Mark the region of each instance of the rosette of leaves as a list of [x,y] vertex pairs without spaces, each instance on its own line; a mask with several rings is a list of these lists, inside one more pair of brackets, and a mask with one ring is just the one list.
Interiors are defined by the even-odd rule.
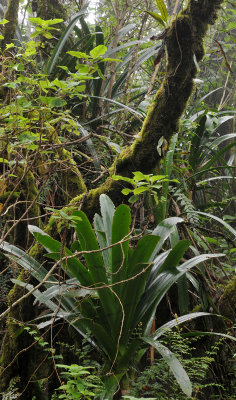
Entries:
[[[47,257],[55,262],[50,270],[20,249],[5,242],[0,245],[2,250],[9,253],[10,257],[25,269],[41,283],[37,287],[15,279],[14,282],[30,291],[40,303],[44,304],[50,311],[38,327],[42,328],[61,318],[65,319],[84,337],[90,336],[90,342],[102,353],[104,360],[104,382],[105,386],[104,399],[112,399],[119,385],[124,389],[129,386],[131,367],[136,365],[149,347],[153,346],[161,355],[167,363],[184,393],[190,397],[192,390],[191,383],[182,365],[172,352],[157,340],[169,328],[186,321],[207,314],[202,312],[189,314],[169,322],[150,335],[151,326],[159,304],[171,286],[182,276],[194,266],[210,258],[220,256],[215,254],[207,255],[200,255],[181,263],[182,258],[191,243],[187,240],[180,240],[172,249],[161,251],[163,244],[171,235],[182,219],[177,217],[169,218],[161,222],[151,234],[135,238],[130,230],[131,222],[130,208],[122,203],[116,209],[108,196],[100,195],[101,215],[94,215],[94,229],[83,211],[75,211],[70,216],[64,213],[59,216],[65,218],[74,229],[77,237],[70,249],[35,226],[29,226],[29,230],[48,253]],[[136,240],[136,246],[130,245]],[[53,274],[61,270],[62,274]]]

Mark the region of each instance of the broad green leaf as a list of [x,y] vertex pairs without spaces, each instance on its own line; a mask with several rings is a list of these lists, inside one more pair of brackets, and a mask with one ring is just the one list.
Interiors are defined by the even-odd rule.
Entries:
[[132,189],[124,188],[123,190],[122,188],[122,192],[121,190],[122,194],[127,195],[131,193],[132,192],[134,191]]
[[68,250],[69,249],[64,249],[66,252],[66,256],[64,253],[63,255],[59,252],[55,253],[51,252],[47,254],[47,257],[52,259],[56,261],[58,261],[62,260],[62,263],[64,270],[68,272],[71,276],[76,277],[78,281],[82,285],[86,287],[91,287],[94,285],[94,281],[86,267],[78,260],[77,256],[73,257],[73,253]]
[[90,51],[90,54],[92,58],[95,58],[100,57],[106,53],[107,49],[107,47],[106,46],[101,44],[102,45],[99,45]]
[[118,62],[122,62],[122,60],[120,59],[107,58],[103,58],[102,61],[105,62],[109,61]]
[[145,175],[141,172],[140,171],[137,171],[133,172],[135,182],[136,181],[146,180],[148,183],[149,179],[149,175]]
[[[77,278],[80,283],[85,286],[91,286],[94,282],[85,266],[79,261],[77,257],[72,257],[73,253],[59,242],[48,235],[36,226],[29,225],[28,228],[29,230],[35,237],[45,248],[49,253],[47,257],[55,260],[56,262],[61,260],[65,270],[68,268],[72,275]],[[69,258],[65,257],[68,256]]]
[[52,25],[57,24],[63,22],[63,19],[58,19],[57,18],[48,20],[47,19],[48,25]]
[[95,283],[94,288],[98,288],[98,295],[101,301],[104,311],[108,325],[110,325],[111,330],[113,329],[112,318],[114,316],[116,299],[115,299],[111,289],[107,286],[109,282],[106,271],[104,267],[103,259],[101,253],[95,234],[87,217],[82,211],[75,211],[72,216],[80,217],[80,220],[75,219],[75,228],[82,250],[84,250],[88,253],[84,253],[84,257],[89,271]]
[[137,195],[147,191],[151,191],[150,190],[149,188],[144,186],[140,186],[140,187],[134,189],[133,191],[134,195]]
[[0,21],[0,25],[5,24],[10,22],[6,19],[3,19]]
[[86,53],[78,51],[69,51],[66,53],[72,56],[80,59],[83,58],[88,59],[89,57]]
[[168,365],[170,369],[178,383],[180,387],[185,394],[190,397],[192,393],[192,386],[189,378],[185,370],[182,365],[172,352],[166,347],[160,343],[154,340],[149,337],[142,337],[143,341],[156,349],[161,355]]
[[107,356],[110,359],[111,363],[114,359],[116,354],[116,344],[113,339],[113,338],[109,333],[106,328],[105,328],[101,325],[93,320],[84,318],[82,321],[89,329],[94,337],[100,349],[102,349]]
[[138,199],[138,195],[133,195],[129,198],[128,202],[129,200],[129,203],[134,204]]
[[113,399],[119,385],[119,383],[121,379],[124,374],[124,372],[119,374],[113,375],[108,374],[106,377],[104,384],[105,388],[99,396],[99,399],[104,400],[111,400]]
[[103,261],[97,240],[95,234],[87,217],[82,211],[74,211],[72,215],[72,219],[73,221],[73,216],[81,218],[78,220],[77,218],[74,220],[76,232],[81,245],[81,249],[91,253],[84,254],[85,259],[88,267],[91,273],[94,277],[95,282],[99,282],[104,284],[108,282],[107,277],[105,271],[103,267]]
[[66,101],[58,97],[51,97],[39,96],[39,100],[44,104],[46,104],[52,107],[64,107],[62,106],[66,105]]
[[38,17],[30,17],[29,20],[32,24],[42,26],[40,27],[46,28],[52,25],[63,22],[63,19],[54,19],[44,20]]
[[100,203],[101,214],[103,219],[103,223],[107,241],[107,245],[111,245],[112,241],[112,223],[115,210],[115,207],[112,201],[107,195],[103,194],[101,194],[99,199]]
[[[53,35],[49,32],[44,32],[46,33],[42,33],[42,37],[43,36],[48,39],[52,39],[53,37]],[[32,34],[31,37],[34,37],[34,34]],[[35,36],[37,36],[36,34]]]
[[63,247],[61,243],[51,237],[46,233],[38,227],[33,225],[28,225],[28,228],[31,234],[33,234],[38,241],[43,245],[48,252],[58,252],[60,253],[62,247]]
[[134,182],[132,178],[125,177],[118,175],[112,175],[112,179],[115,180],[122,180],[129,183],[133,184]]
[[[99,199],[103,225],[106,238],[106,246],[110,246],[112,242],[112,225],[113,217],[115,209],[114,205],[110,198],[106,195],[105,194],[101,194]],[[107,249],[109,250],[106,250],[106,257],[108,257],[108,261],[107,259],[108,264],[107,266],[109,271],[111,268],[111,249]]]

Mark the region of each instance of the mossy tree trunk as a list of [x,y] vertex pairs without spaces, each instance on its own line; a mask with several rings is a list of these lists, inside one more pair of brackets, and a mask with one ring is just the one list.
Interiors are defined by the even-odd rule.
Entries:
[[5,37],[4,38],[1,42],[1,49],[5,49],[6,45],[10,43],[11,43],[14,38],[17,27],[18,21],[18,12],[19,8],[20,0],[8,0],[8,6],[4,16],[5,19],[9,21],[9,22],[5,24],[1,34]]
[[116,174],[126,176],[132,176],[132,171],[140,171],[146,173],[151,173],[158,164],[161,157],[156,149],[159,141],[162,137],[168,142],[174,133],[178,132],[180,119],[185,109],[194,87],[194,79],[197,74],[197,63],[204,57],[204,46],[203,41],[209,25],[214,24],[217,17],[217,12],[224,1],[218,0],[213,1],[209,0],[189,0],[188,5],[171,24],[166,33],[166,70],[164,79],[160,88],[156,94],[153,102],[149,109],[138,137],[133,144],[122,152],[113,165],[110,170],[110,177],[100,186],[96,189],[90,191],[85,197],[81,196],[73,199],[71,203],[82,202],[82,209],[91,218],[98,209],[98,204],[100,193],[107,193],[117,205],[121,198],[121,188],[119,182],[112,180],[111,175]]

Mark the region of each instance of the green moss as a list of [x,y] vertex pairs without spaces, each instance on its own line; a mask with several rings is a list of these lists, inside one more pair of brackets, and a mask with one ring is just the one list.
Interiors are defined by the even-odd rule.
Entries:
[[226,287],[225,286],[224,292],[219,302],[219,309],[221,313],[223,316],[228,318],[233,321],[235,321],[236,313],[236,277],[233,277]]
[[74,206],[78,203],[78,207],[84,211],[90,220],[94,219],[93,218],[95,213],[100,211],[99,200],[100,195],[104,193],[108,194],[111,199],[119,205],[124,199],[124,197],[121,193],[122,187],[123,187],[121,182],[114,181],[110,176],[104,183],[97,188],[91,190],[86,194],[77,196],[69,203]]
[[65,20],[67,17],[66,10],[61,3],[57,0],[37,0],[37,16],[41,18],[46,20],[50,19],[59,18]]
[[49,142],[60,145],[56,147],[56,160],[57,158],[61,164],[63,161],[63,170],[60,174],[60,181],[59,183],[62,189],[63,193],[64,202],[67,203],[74,197],[81,193],[85,193],[87,191],[86,186],[84,182],[80,172],[76,165],[75,161],[73,160],[69,151],[63,148],[63,146],[57,135],[56,131],[51,127],[47,130],[46,135]]
[[[14,363],[13,361],[15,357],[19,352],[20,348],[28,347],[28,345],[25,341],[25,335],[21,335],[21,342],[19,348],[19,341],[18,337],[19,333],[19,325],[14,321],[25,320],[30,319],[31,315],[30,316],[32,307],[29,308],[18,306],[12,309],[10,315],[7,319],[6,325],[7,331],[4,343],[2,355],[0,360],[0,364],[2,371],[0,382],[0,392],[6,390],[8,386],[11,379],[19,374],[18,366],[16,362]],[[14,285],[13,289],[9,292],[8,301],[9,308],[13,302],[22,297],[22,288],[18,285]],[[24,281],[28,278],[28,274],[24,271],[22,271],[19,276],[17,280]],[[8,368],[9,364],[12,368]]]
[[6,45],[12,42],[13,39],[15,34],[18,22],[18,13],[20,0],[8,0],[8,6],[6,11],[4,15],[4,18],[9,21],[8,23],[4,25],[4,27],[2,31],[2,36],[3,34],[4,38],[1,43],[1,49],[5,49]]
[[[29,208],[28,215],[31,218],[40,216],[40,207],[39,207],[37,199],[38,195],[38,191],[35,185],[35,179],[33,173],[29,170],[25,175],[22,181],[21,186],[21,197],[26,201],[27,201],[26,207],[29,207],[33,202],[33,205]],[[18,171],[18,176],[23,176],[24,172],[24,170],[20,168],[18,168],[17,173]]]
[[15,192],[13,193],[10,191],[8,191],[0,195],[0,202],[2,203],[6,201],[9,197],[10,195],[11,197],[11,202],[15,201],[18,197],[19,196],[19,192]]
[[202,311],[202,306],[203,305],[199,304],[195,306],[192,311],[193,313]]
[[[166,51],[167,55],[165,76],[161,86],[156,95],[153,102],[149,108],[140,133],[134,143],[120,154],[110,170],[110,174],[114,173],[125,176],[132,176],[132,172],[138,170],[149,174],[158,164],[161,157],[157,151],[158,140],[163,136],[168,143],[172,135],[178,131],[181,116],[185,109],[194,87],[194,79],[197,74],[196,60],[200,61],[204,54],[204,49],[203,40],[209,24],[214,23],[219,8],[224,0],[218,0],[214,1],[210,0],[189,0],[186,8],[171,24],[168,30],[166,40]],[[101,193],[108,193],[113,199],[116,195],[115,201],[117,205],[122,196],[119,194],[120,186],[119,182],[113,183],[109,177],[105,183],[99,188],[91,191],[83,198],[81,208],[90,215],[94,214],[98,208],[98,198]],[[71,203],[78,201],[82,199],[76,197]]]

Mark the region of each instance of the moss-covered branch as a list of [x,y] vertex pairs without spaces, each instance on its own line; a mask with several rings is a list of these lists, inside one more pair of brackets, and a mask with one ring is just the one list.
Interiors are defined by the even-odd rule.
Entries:
[[[166,44],[166,72],[161,86],[157,93],[144,121],[140,134],[133,144],[122,152],[110,170],[110,176],[114,173],[125,176],[130,176],[132,171],[141,171],[145,173],[151,172],[158,164],[160,157],[157,151],[158,140],[163,136],[168,142],[172,135],[178,131],[180,118],[183,113],[194,86],[194,79],[197,74],[197,63],[203,58],[204,52],[203,41],[209,25],[214,23],[217,17],[217,12],[222,4],[223,0],[189,0],[188,5],[171,24],[167,31]],[[75,203],[83,199],[82,209],[91,217],[98,208],[98,201],[100,193],[109,193],[109,196],[116,202],[120,200],[120,184],[109,177],[103,185],[96,189],[92,190],[85,196],[79,196],[73,199],[71,203]]]

